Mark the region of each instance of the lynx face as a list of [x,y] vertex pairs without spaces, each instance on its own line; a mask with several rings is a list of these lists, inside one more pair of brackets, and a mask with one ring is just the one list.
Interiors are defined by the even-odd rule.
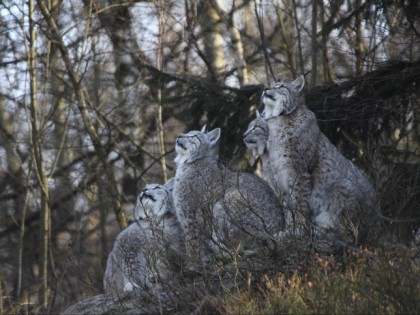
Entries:
[[267,142],[269,134],[268,126],[266,120],[257,113],[257,118],[252,121],[249,125],[247,130],[243,136],[243,140],[247,147],[247,148],[251,150],[254,156],[261,156],[266,150]]
[[136,219],[141,220],[153,218],[160,218],[169,212],[173,212],[173,204],[172,197],[171,193],[169,189],[163,185],[155,184],[149,184],[145,186],[145,187],[139,195],[138,194],[136,205],[134,210]]
[[198,160],[202,159],[207,156],[212,156],[217,155],[218,149],[218,141],[220,137],[220,128],[217,128],[210,132],[205,132],[205,125],[201,131],[191,131],[186,134],[183,134],[177,137],[176,142],[175,149],[177,153],[175,160],[176,164],[188,164]]
[[299,95],[303,88],[305,83],[303,76],[301,76],[292,82],[288,82],[284,80],[276,83],[272,86],[270,88],[266,88],[262,94],[262,101],[265,106],[264,113],[266,119],[279,116],[280,115],[287,115],[293,112],[297,108],[298,104]]

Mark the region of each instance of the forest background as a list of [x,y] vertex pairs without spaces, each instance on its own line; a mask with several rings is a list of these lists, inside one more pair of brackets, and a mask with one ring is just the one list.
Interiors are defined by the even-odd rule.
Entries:
[[208,128],[222,127],[221,158],[231,167],[251,171],[255,168],[242,141],[242,135],[257,109],[262,110],[259,100],[263,87],[283,76],[293,79],[300,74],[306,74],[306,104],[316,113],[321,129],[343,153],[368,174],[380,195],[387,230],[401,243],[410,244],[420,224],[420,105],[420,7],[417,1],[359,0],[237,0],[149,0],[68,0],[3,0],[0,4],[0,274],[1,310],[24,312],[29,310],[60,311],[76,301],[101,291],[103,271],[116,234],[130,222],[136,196],[146,183],[162,183],[174,175],[174,140],[178,134],[207,124]]

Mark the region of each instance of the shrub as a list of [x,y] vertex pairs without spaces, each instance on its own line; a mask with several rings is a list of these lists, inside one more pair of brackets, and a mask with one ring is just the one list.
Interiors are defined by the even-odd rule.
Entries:
[[280,273],[273,277],[264,276],[256,286],[247,288],[224,299],[219,312],[226,314],[235,314],[324,313],[420,313],[420,281],[419,249],[413,249],[409,250],[395,250],[391,252],[370,252],[366,250],[351,253],[340,262],[330,257],[324,258],[314,254],[311,265],[307,270],[297,270],[291,275]]

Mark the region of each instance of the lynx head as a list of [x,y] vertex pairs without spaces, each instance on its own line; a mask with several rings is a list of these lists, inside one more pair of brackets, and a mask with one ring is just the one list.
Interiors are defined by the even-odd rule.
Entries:
[[[152,184],[147,184],[137,197],[136,205],[134,211],[134,213],[136,220],[153,220],[155,221],[170,213],[174,213],[174,209],[171,189],[169,184],[168,185]],[[167,181],[169,183],[172,181]]]
[[266,145],[268,140],[269,132],[267,123],[264,117],[260,115],[259,111],[256,111],[257,118],[250,122],[247,130],[243,136],[243,140],[247,147],[247,148],[251,150],[254,156],[261,156],[266,150]]
[[183,134],[177,137],[176,142],[175,148],[177,155],[174,161],[178,164],[188,164],[201,159],[211,156],[217,158],[219,153],[219,141],[221,133],[220,127],[208,132],[205,131],[206,126],[204,126],[201,131],[191,131],[186,134]]
[[264,113],[266,119],[279,116],[280,115],[287,115],[291,113],[296,109],[299,104],[299,97],[305,83],[304,77],[302,75],[292,82],[288,82],[284,80],[276,83],[272,86],[270,88],[266,88],[262,94],[262,101],[265,106]]

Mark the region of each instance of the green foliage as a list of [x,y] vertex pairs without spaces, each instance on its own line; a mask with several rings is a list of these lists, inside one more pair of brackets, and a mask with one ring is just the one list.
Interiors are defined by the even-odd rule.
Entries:
[[[351,255],[340,263],[332,258],[323,258],[314,254],[310,268],[305,271],[296,271],[291,276],[281,273],[273,277],[264,276],[258,285],[243,290],[224,299],[222,305],[221,314],[251,314],[296,313],[300,314],[315,313],[319,314],[378,313],[420,313],[420,266],[418,258],[418,250],[407,251],[388,253],[375,253],[363,251]],[[417,259],[412,258],[417,255]]]

